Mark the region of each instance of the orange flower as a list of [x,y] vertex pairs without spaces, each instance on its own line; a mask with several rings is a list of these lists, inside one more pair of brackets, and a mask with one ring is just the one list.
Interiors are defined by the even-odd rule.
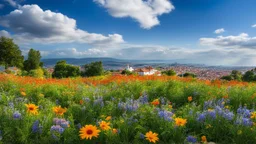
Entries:
[[64,114],[66,112],[66,108],[62,108],[61,106],[56,106],[58,107],[53,107],[53,111],[54,111],[56,115],[60,115],[60,116]]
[[109,122],[101,121],[100,123],[99,121],[100,128],[103,130],[109,130],[110,129],[110,125],[109,127],[110,123]]
[[23,90],[22,92],[20,92],[22,96],[26,96],[26,94]]
[[107,122],[108,121],[112,119],[111,118],[113,117],[110,116],[106,117]]
[[185,125],[187,122],[187,120],[182,118],[175,118],[175,122],[177,126],[185,126]]
[[152,133],[154,132],[150,131],[145,134],[146,140],[148,140],[150,142],[155,143],[159,140],[158,135],[157,133]]
[[114,134],[118,133],[118,130],[114,128],[113,127],[112,131]]
[[193,100],[192,96],[189,96],[188,99],[189,103],[190,102]]
[[224,99],[227,99],[228,97],[228,95],[223,96]]
[[90,125],[85,125],[85,126],[81,128],[79,132],[80,134],[80,138],[83,139],[88,139],[86,140],[90,139],[91,141],[92,137],[96,137],[97,138],[99,134],[100,130],[98,130],[96,126]]
[[157,99],[156,99],[150,103],[155,106],[156,106],[160,104],[160,101]]
[[38,106],[37,106],[34,104],[25,104],[25,105],[27,108],[27,112],[31,114],[36,115],[38,114]]
[[81,105],[85,102],[82,100],[79,101],[80,105]]
[[202,136],[201,138],[201,142],[206,143],[207,143],[207,139],[206,136]]

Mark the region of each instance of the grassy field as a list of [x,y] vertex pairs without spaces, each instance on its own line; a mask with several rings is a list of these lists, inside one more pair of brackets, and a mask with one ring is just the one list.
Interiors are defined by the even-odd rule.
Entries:
[[254,110],[254,106],[256,99],[256,87],[254,83],[246,83],[233,81],[229,82],[217,81],[206,81],[195,79],[163,76],[159,77],[155,76],[110,76],[87,78],[61,79],[39,79],[28,77],[21,77],[1,74],[0,79],[0,143],[24,143],[28,144],[33,143],[60,143],[71,144],[75,143],[110,144],[122,144],[131,143],[135,144],[146,143],[175,143],[179,144],[188,143],[219,143],[228,144],[232,143],[239,144],[252,144],[256,143],[256,113]]

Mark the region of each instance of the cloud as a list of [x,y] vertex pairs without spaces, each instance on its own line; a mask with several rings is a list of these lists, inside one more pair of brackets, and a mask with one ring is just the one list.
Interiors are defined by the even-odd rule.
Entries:
[[43,10],[37,5],[24,5],[4,16],[0,17],[0,25],[4,26],[4,27],[8,28],[16,34],[12,37],[19,42],[28,43],[39,43],[43,44],[56,43],[70,43],[74,42],[92,44],[92,45],[111,44],[116,44],[124,42],[122,35],[116,34],[110,34],[106,36],[101,34],[91,33],[77,28],[76,20],[72,19],[61,13],[56,13],[49,10]]
[[0,38],[2,36],[7,37],[11,37],[9,32],[5,31],[6,30],[1,30],[0,33]]
[[68,58],[72,58],[77,57],[75,58],[92,57],[97,57],[108,56],[107,51],[101,49],[91,48],[86,50],[80,51],[79,51],[75,48],[67,48],[65,49],[59,49],[48,51],[41,51],[39,52],[44,54],[42,55],[45,57],[50,57],[54,58],[59,57]]
[[13,7],[18,7],[20,5],[16,2],[18,1],[12,0],[3,0],[6,1],[8,4],[9,2],[9,6],[10,5]]
[[256,28],[256,24],[255,24],[251,26],[253,27],[251,28]]
[[170,13],[174,8],[173,4],[168,0],[94,0],[94,2],[98,3],[98,4],[107,9],[107,10],[111,16],[118,18],[130,17],[134,19],[141,24],[139,26],[145,29],[149,29],[155,26],[160,24],[158,17],[159,16],[166,13]]
[[229,36],[219,36],[215,38],[200,38],[200,44],[203,45],[207,45],[221,47],[225,47],[230,48],[228,47],[243,48],[256,49],[256,37],[249,37],[249,35],[245,33],[241,33],[240,35],[234,36],[233,35]]
[[225,32],[224,28],[221,28],[214,31],[215,34],[219,34]]
[[234,48],[228,49],[217,48],[201,49],[195,49],[176,47],[170,47],[158,45],[139,45],[125,44],[118,48],[111,48],[107,47],[90,48],[86,50],[83,50],[75,48],[59,49],[47,51],[43,50],[44,58],[69,58],[100,57],[112,57],[120,59],[135,60],[167,60],[172,63],[174,62],[183,63],[187,63],[215,65],[226,65],[247,66],[251,66],[256,65],[256,53],[254,49],[238,49]]
[[3,9],[4,8],[4,4],[0,4],[0,9]]

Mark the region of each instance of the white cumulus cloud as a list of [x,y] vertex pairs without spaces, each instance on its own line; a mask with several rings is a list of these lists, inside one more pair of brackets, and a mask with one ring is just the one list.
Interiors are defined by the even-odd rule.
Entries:
[[0,33],[0,38],[2,36],[6,37],[10,37],[10,33],[4,30],[1,30]]
[[245,48],[256,49],[256,37],[251,37],[247,34],[246,33],[242,33],[236,36],[230,35],[232,36],[219,36],[215,38],[200,38],[200,44],[205,45],[209,45],[221,47],[228,47]]
[[174,8],[173,4],[168,0],[94,0],[94,2],[95,2],[107,9],[110,15],[117,18],[130,17],[139,22],[141,27],[145,29],[149,29],[155,26],[160,24],[158,17],[159,16],[166,13],[170,13]]
[[4,26],[4,27],[8,28],[15,33],[13,36],[15,40],[27,43],[41,43],[45,44],[52,43],[70,43],[74,42],[92,44],[96,45],[99,44],[116,44],[124,42],[122,35],[116,34],[110,34],[106,36],[101,34],[94,33],[90,33],[86,31],[77,28],[76,20],[69,17],[60,13],[56,13],[49,10],[43,10],[37,5],[24,5],[4,16],[0,17],[0,25]]
[[223,28],[221,28],[214,31],[215,34],[219,34],[225,32],[225,29]]
[[254,28],[256,28],[256,24],[255,24],[251,26]]

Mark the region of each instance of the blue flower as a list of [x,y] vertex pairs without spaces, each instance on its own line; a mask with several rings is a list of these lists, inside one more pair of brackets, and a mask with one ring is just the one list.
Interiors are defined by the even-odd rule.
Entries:
[[13,118],[17,120],[17,119],[21,119],[21,114],[17,111],[13,113]]
[[204,113],[202,113],[198,115],[197,120],[197,121],[202,122],[206,119],[206,114]]
[[2,139],[2,131],[0,129],[0,142]]
[[145,135],[141,133],[139,134],[141,135],[139,135],[141,139],[144,139],[145,137]]
[[37,132],[42,133],[42,126],[39,125],[39,120],[37,120],[33,123],[32,128],[32,132],[35,133],[39,133]]
[[197,141],[197,139],[193,136],[189,136],[186,138],[187,142],[192,143],[196,143]]
[[59,132],[57,133],[62,134],[63,133],[65,129],[63,128],[59,125],[53,125],[50,130],[52,132]]
[[167,121],[171,121],[171,117],[173,116],[173,113],[169,111],[165,110],[159,110],[158,113],[159,117],[162,118]]

